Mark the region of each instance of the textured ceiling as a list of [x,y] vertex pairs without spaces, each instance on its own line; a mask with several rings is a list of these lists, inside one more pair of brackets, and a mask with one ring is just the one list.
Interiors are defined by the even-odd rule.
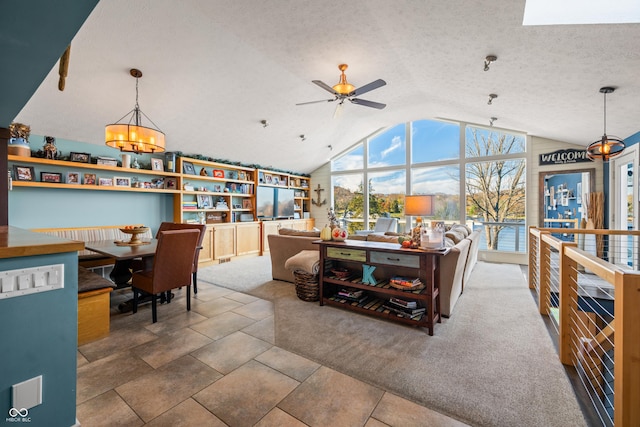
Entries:
[[[332,156],[380,128],[410,120],[429,118],[455,119],[488,126],[490,116],[498,117],[495,126],[584,146],[603,133],[603,99],[598,89],[609,84],[620,89],[607,97],[607,132],[624,139],[640,130],[639,24],[555,26],[522,26],[525,0],[448,1],[422,0],[405,1],[375,0],[335,1],[141,0],[108,0],[99,3],[72,42],[69,73],[64,93],[57,90],[57,63],[15,120],[32,125],[32,133],[103,145],[104,125],[120,119],[135,104],[135,81],[127,72],[132,67],[141,69],[144,75],[139,83],[141,109],[166,133],[168,149],[301,172],[312,172]],[[388,84],[361,97],[388,105],[383,111],[346,103],[340,117],[334,118],[335,102],[298,106],[294,104],[332,97],[310,81],[318,78],[331,86],[338,82],[340,62],[349,64],[347,79],[357,87],[382,77]],[[483,71],[483,60],[488,53],[499,56],[488,72]],[[486,105],[490,93],[499,95],[492,105]],[[271,124],[265,128],[259,122],[265,118]]]

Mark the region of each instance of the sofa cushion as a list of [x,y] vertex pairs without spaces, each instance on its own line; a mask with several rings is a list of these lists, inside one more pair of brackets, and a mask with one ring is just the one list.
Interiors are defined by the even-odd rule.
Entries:
[[471,232],[471,231],[466,225],[458,224],[453,224],[450,230],[450,231],[454,231],[462,233],[465,238],[468,237]]
[[451,239],[454,243],[455,244],[457,244],[466,237],[461,231],[453,229],[451,229],[445,233],[445,237],[447,237]]
[[314,231],[312,230],[308,231],[304,230],[299,230],[287,228],[280,228],[279,230],[279,234],[282,235],[298,236],[311,237],[315,237],[319,238],[320,236],[320,231]]
[[393,243],[398,243],[398,237],[396,236],[380,234],[369,234],[366,239],[368,241],[382,242]]

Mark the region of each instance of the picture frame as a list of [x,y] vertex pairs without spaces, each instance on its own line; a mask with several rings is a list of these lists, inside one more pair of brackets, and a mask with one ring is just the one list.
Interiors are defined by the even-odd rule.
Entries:
[[231,171],[227,171],[227,178],[230,179],[238,179],[238,172],[233,170]]
[[119,187],[131,187],[131,178],[129,177],[123,177],[115,176],[113,179],[114,186]]
[[54,183],[61,183],[62,181],[62,174],[60,173],[46,172],[40,172],[40,180],[41,182]]
[[166,189],[177,190],[177,180],[174,178],[165,178],[164,184],[164,188]]
[[83,185],[96,185],[96,174],[92,173],[84,173],[84,176]]
[[164,171],[164,166],[163,159],[157,158],[152,158],[151,161],[151,169],[154,171]]
[[213,191],[216,192],[222,192],[222,190],[221,185],[217,185],[217,184],[213,186]]
[[198,194],[197,197],[197,205],[198,209],[212,209],[213,207],[213,197],[210,195],[206,195]]
[[224,178],[224,172],[223,170],[215,169],[212,171],[214,179],[215,178]]
[[91,163],[91,157],[90,153],[70,152],[70,161],[74,162],[87,163]]
[[80,173],[76,172],[68,172],[66,178],[66,183],[69,184],[81,184],[81,180]]
[[244,199],[242,204],[242,208],[251,210],[252,208],[252,203],[251,199]]
[[101,177],[98,180],[98,185],[101,186],[113,186],[113,178],[109,178]]
[[34,181],[35,172],[34,171],[34,167],[29,166],[13,165],[14,177],[15,181]]
[[183,173],[188,174],[194,175],[196,174],[195,169],[193,163],[189,162],[183,161]]
[[266,184],[272,184],[273,180],[273,179],[272,175],[268,174],[264,174],[264,180]]
[[272,179],[272,183],[275,185],[280,185],[280,178],[278,176],[274,176]]
[[245,171],[239,171],[238,174],[238,179],[241,180],[247,180],[246,173]]
[[233,204],[233,208],[236,209],[242,209],[242,205],[240,204]]

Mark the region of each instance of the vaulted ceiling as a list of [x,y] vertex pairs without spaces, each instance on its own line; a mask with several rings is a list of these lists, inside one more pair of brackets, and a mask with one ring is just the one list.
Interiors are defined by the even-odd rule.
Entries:
[[[623,139],[640,130],[639,24],[550,26],[522,26],[525,0],[447,1],[426,0],[278,1],[199,0],[112,0],[99,2],[72,42],[69,71],[64,92],[59,92],[57,63],[14,120],[31,125],[32,133],[104,145],[104,124],[113,123],[135,106],[135,79],[129,75],[129,68],[140,68],[139,99],[141,110],[166,133],[168,150],[310,173],[332,156],[380,128],[406,121],[427,118],[455,119],[488,126],[490,117],[498,117],[494,126],[584,146],[603,134],[603,97],[598,88],[609,85],[619,88],[607,98],[607,132]],[[361,97],[388,105],[382,111],[346,102],[340,115],[334,119],[335,103],[298,104],[332,97],[310,81],[318,79],[332,86],[338,82],[338,64],[348,63],[347,78],[356,88],[382,77],[388,84]],[[498,55],[488,71],[482,71],[485,56]],[[486,104],[490,93],[498,94],[492,105]]]

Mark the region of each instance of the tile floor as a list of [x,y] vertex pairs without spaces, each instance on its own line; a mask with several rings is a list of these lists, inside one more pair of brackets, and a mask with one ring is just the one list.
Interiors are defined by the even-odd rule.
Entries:
[[119,302],[130,298],[130,290],[112,292],[111,334],[107,338],[81,346],[78,351],[77,418],[82,426],[289,426],[460,426],[464,424],[390,393],[275,346],[273,308],[271,302],[199,281],[199,292],[192,302],[192,312],[186,312],[184,289],[175,291],[176,298],[170,304],[158,305],[158,322],[152,325],[150,305],[141,307],[137,314],[119,314],[116,308]]

